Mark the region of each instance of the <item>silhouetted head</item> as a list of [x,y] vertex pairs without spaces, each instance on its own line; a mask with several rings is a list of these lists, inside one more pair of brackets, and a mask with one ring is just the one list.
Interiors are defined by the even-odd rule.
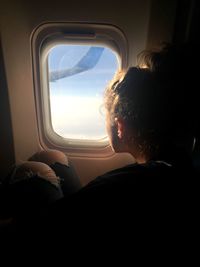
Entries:
[[107,129],[113,149],[117,152],[130,152],[139,161],[145,161],[151,159],[160,159],[164,153],[168,154],[173,152],[175,148],[187,151],[191,150],[196,132],[197,118],[197,84],[197,71],[194,66],[196,58],[192,55],[193,51],[190,45],[185,44],[177,46],[166,45],[160,51],[148,51],[142,52],[139,56],[139,63],[138,67],[132,67],[125,73],[119,75],[106,90],[105,95],[105,105],[107,113]]

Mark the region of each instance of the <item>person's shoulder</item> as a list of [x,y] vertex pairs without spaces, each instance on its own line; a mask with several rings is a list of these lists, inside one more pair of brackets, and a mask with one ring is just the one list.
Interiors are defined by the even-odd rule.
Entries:
[[149,162],[144,164],[136,164],[138,163],[128,165],[121,168],[116,169],[99,176],[83,188],[80,192],[82,194],[93,192],[102,191],[111,193],[115,191],[132,190],[137,186],[144,186],[144,185],[152,182],[152,178],[155,180],[161,176],[170,175],[171,171],[171,167],[165,164],[153,162]]
[[97,186],[102,186],[111,184],[116,183],[120,181],[123,176],[124,179],[124,177],[128,178],[134,176],[132,175],[140,169],[140,166],[137,164],[131,164],[120,168],[115,169],[105,173],[104,174],[97,177],[85,186],[82,190],[83,191],[87,189],[96,187]]

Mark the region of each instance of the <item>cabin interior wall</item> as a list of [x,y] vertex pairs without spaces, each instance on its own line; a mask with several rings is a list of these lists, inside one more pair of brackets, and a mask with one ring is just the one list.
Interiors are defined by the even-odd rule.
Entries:
[[158,0],[152,0],[151,3],[150,12],[150,16],[148,32],[147,41],[146,47],[150,49],[155,47],[155,48],[159,46],[164,42],[171,42],[173,37],[174,28],[176,16],[177,4],[177,0],[162,1]]
[[6,78],[5,74],[4,63],[1,44],[1,38],[0,40],[0,71],[1,75],[0,82],[0,126],[1,124],[0,131],[0,181],[6,176],[11,165],[14,164],[15,159],[14,158],[14,149],[13,142],[12,129],[10,113],[10,108],[8,95]]

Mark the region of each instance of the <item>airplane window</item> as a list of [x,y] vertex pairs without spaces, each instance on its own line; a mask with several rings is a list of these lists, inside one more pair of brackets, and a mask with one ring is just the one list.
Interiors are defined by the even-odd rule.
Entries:
[[106,138],[105,122],[101,110],[103,99],[103,93],[106,86],[113,77],[119,67],[118,59],[113,50],[107,47],[95,45],[82,45],[60,44],[51,48],[48,54],[48,76],[49,90],[50,112],[52,127],[56,134],[64,138],[84,140],[98,140]]

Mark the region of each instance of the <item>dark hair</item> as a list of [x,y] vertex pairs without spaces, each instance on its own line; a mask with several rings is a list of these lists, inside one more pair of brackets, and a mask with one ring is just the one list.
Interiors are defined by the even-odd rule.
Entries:
[[164,44],[160,50],[149,51],[145,51],[139,54],[138,59],[139,66],[144,65],[154,74],[157,80],[160,85],[160,89],[168,102],[168,109],[170,113],[166,114],[170,119],[170,123],[172,127],[172,131],[177,132],[179,137],[181,132],[182,133],[193,135],[197,135],[198,119],[198,104],[199,76],[199,72],[197,65],[200,61],[200,57],[198,51],[199,49],[198,44],[191,43],[175,44]]
[[158,153],[162,146],[170,144],[183,143],[189,138],[195,136],[197,111],[195,110],[196,106],[197,92],[195,90],[193,81],[196,77],[197,72],[194,72],[194,65],[195,59],[191,53],[191,45],[184,44],[180,46],[165,45],[162,49],[155,51],[144,51],[139,56],[139,63],[138,67],[132,67],[125,73],[119,75],[106,90],[105,95],[105,106],[108,111],[113,122],[115,117],[122,117],[128,126],[134,130],[134,135],[143,152],[150,157]]

